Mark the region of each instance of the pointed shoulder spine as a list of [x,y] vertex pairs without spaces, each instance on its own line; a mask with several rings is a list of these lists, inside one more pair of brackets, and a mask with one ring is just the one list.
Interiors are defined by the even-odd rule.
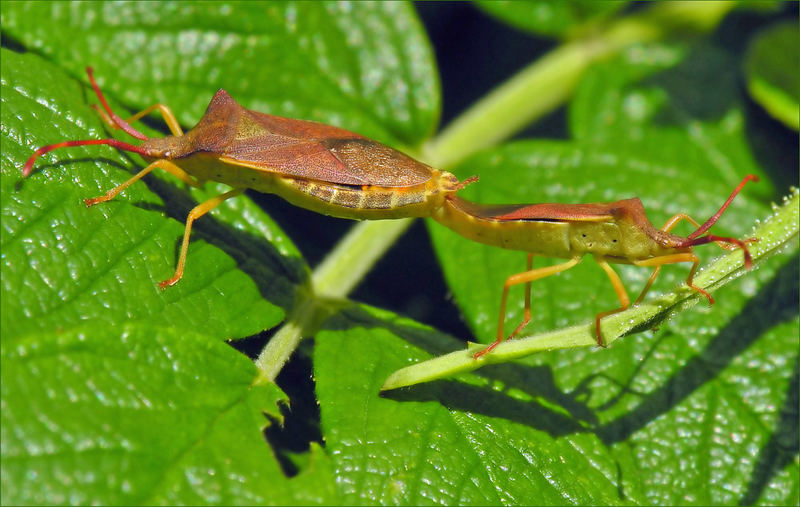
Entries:
[[229,111],[233,109],[243,109],[227,91],[221,88],[215,94],[211,100],[206,110],[206,115],[213,114],[216,112],[225,111]]

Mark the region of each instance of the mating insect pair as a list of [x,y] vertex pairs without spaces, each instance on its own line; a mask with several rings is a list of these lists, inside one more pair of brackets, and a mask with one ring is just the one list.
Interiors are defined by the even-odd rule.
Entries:
[[[66,141],[38,148],[23,167],[23,177],[28,177],[38,156],[58,148],[102,144],[140,154],[150,165],[102,196],[85,200],[87,207],[107,201],[155,169],[163,169],[188,184],[199,187],[209,180],[229,184],[233,189],[196,206],[189,214],[174,276],[158,284],[162,288],[176,284],[183,276],[192,224],[198,218],[248,189],[277,194],[295,205],[323,214],[352,219],[380,219],[410,217],[430,217],[469,239],[494,246],[528,252],[527,271],[510,276],[504,283],[496,341],[475,355],[476,359],[490,351],[505,338],[504,328],[506,299],[510,286],[526,284],[524,319],[509,337],[518,334],[531,319],[530,296],[531,282],[566,270],[576,265],[585,254],[591,254],[608,276],[622,306],[595,316],[597,343],[602,346],[600,319],[630,307],[630,298],[610,263],[623,263],[655,268],[636,303],[642,300],[664,264],[692,262],[686,284],[713,303],[712,295],[692,283],[700,261],[692,247],[714,241],[726,248],[741,248],[747,268],[752,264],[747,241],[707,233],[747,181],[758,179],[747,175],[716,214],[701,225],[685,214],[675,215],[659,230],[650,223],[638,198],[600,204],[545,204],[489,206],[469,202],[454,194],[477,177],[460,182],[451,173],[434,169],[382,144],[346,130],[314,122],[284,118],[244,109],[224,90],[217,91],[200,122],[185,134],[169,108],[158,103],[125,120],[113,113],[93,77],[90,67],[86,72],[103,108],[97,110],[108,124],[144,141],[138,146],[112,139]],[[131,123],[158,109],[173,135],[162,138],[149,138],[132,127]],[[570,259],[558,265],[532,269],[533,255]],[[698,228],[684,239],[669,232],[683,218]]]

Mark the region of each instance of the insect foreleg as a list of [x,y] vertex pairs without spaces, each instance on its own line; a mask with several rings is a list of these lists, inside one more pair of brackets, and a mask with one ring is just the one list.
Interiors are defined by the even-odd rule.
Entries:
[[143,169],[128,180],[120,185],[112,189],[102,196],[86,199],[84,201],[86,207],[113,199],[117,195],[132,184],[139,180],[155,169],[160,168],[170,173],[191,186],[198,187],[202,186],[202,182],[191,176],[178,166],[169,160],[163,159],[155,161]]
[[[684,213],[679,213],[670,218],[661,229],[666,232],[670,232],[680,220],[686,220],[696,227],[700,228],[700,224],[690,216]],[[726,250],[735,250],[739,245],[724,241],[714,241],[718,246]]]
[[172,286],[180,280],[183,274],[188,249],[189,239],[193,221],[217,207],[226,200],[237,196],[243,193],[247,189],[243,188],[236,188],[232,190],[217,196],[206,201],[192,209],[187,217],[185,229],[177,266],[175,273],[172,277],[159,283],[159,288],[164,289],[168,286]]
[[693,265],[686,280],[687,285],[694,290],[704,295],[708,300],[710,305],[714,303],[713,297],[705,290],[693,284],[693,278],[699,266],[700,260],[694,253],[681,253],[677,254],[671,254],[633,262],[635,266],[650,267],[655,266],[656,268],[647,283],[644,289],[636,301],[637,304],[642,300],[654,281],[662,265],[684,262],[692,262]]
[[696,227],[700,227],[700,224],[690,216],[684,213],[680,213],[671,217],[664,225],[660,230],[667,232],[671,231],[677,223],[681,220],[685,220],[689,222]]

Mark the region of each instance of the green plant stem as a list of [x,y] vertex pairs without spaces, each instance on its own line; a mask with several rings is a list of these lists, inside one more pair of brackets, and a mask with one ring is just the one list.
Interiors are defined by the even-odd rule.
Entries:
[[411,219],[400,219],[396,220],[366,221],[357,223],[345,236],[314,271],[312,275],[312,285],[317,296],[329,298],[343,298],[354,288],[377,261],[414,220]]
[[[420,158],[436,167],[449,168],[476,151],[496,144],[562,104],[572,93],[576,83],[592,62],[611,55],[630,44],[651,41],[677,30],[705,31],[714,27],[735,4],[730,2],[667,2],[653,5],[641,13],[624,18],[613,23],[604,31],[562,45],[535,62],[487,95],[455,120],[438,136],[424,146]],[[390,221],[362,222],[353,228],[313,273],[312,279],[315,295],[330,298],[344,298],[410,224],[410,219]],[[319,317],[302,314],[322,306],[298,302],[298,309],[291,312],[283,327],[269,342],[256,361],[264,379],[273,380],[299,343],[307,323],[317,321]]]
[[264,347],[256,360],[256,365],[260,371],[258,382],[273,381],[298,345],[304,334],[314,332],[314,323],[319,321],[330,305],[325,304],[325,300],[335,300],[344,298],[352,290],[383,254],[406,229],[412,223],[411,219],[380,221],[365,221],[356,224],[323,261],[312,274],[311,284],[314,289],[314,295],[302,293],[297,297],[298,302],[280,329]]
[[[473,358],[474,353],[482,349],[485,345],[470,344],[469,348],[450,353],[397,370],[385,382],[381,390],[390,390],[430,381],[477,369],[490,364],[506,362],[543,351],[581,347],[596,346],[593,324],[571,327],[528,337],[506,341],[500,344],[490,353],[477,360]],[[610,344],[635,329],[653,325],[667,318],[679,308],[704,300],[702,296],[682,285],[674,291],[652,302],[646,302],[604,319],[602,326],[606,344]],[[784,202],[782,206],[756,229],[754,236],[760,239],[750,247],[754,262],[760,263],[784,249],[791,246],[796,251],[800,213],[800,200],[796,189]],[[695,279],[695,285],[708,290],[714,290],[734,280],[746,272],[741,251],[737,250],[723,255],[707,266]]]
[[572,94],[579,79],[594,61],[611,56],[623,48],[632,44],[657,40],[674,31],[684,29],[707,30],[715,26],[735,4],[728,2],[667,2],[654,5],[642,13],[624,18],[613,23],[602,33],[589,35],[563,44],[530,65],[484,97],[456,119],[424,148],[425,159],[437,167],[450,167],[477,151],[492,146],[509,137],[533,121],[556,109]]
[[306,330],[315,317],[315,298],[301,298],[276,334],[270,339],[257,358],[255,363],[260,372],[255,384],[261,384],[267,382],[273,382],[300,342]]

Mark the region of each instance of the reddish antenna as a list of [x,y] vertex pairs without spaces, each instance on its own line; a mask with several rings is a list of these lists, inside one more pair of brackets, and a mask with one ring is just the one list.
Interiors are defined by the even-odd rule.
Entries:
[[120,128],[133,137],[143,140],[147,140],[148,138],[134,128],[128,123],[113,112],[110,107],[95,80],[93,76],[93,68],[87,65],[86,70],[91,84],[103,107],[111,120]]
[[733,191],[729,197],[717,212],[696,230],[687,237],[681,247],[695,246],[712,242],[719,242],[732,244],[741,248],[743,252],[745,260],[745,267],[749,270],[752,266],[752,259],[747,247],[747,243],[756,241],[756,239],[740,240],[736,238],[724,237],[709,234],[701,236],[717,222],[720,217],[747,182],[760,180],[756,175],[748,174]]
[[[133,152],[142,155],[148,155],[147,151],[140,147],[114,139],[101,139],[99,140],[86,140],[66,141],[45,146],[37,149],[27,161],[23,167],[22,174],[23,178],[28,177],[32,171],[33,166],[36,159],[43,154],[59,148],[67,147],[91,145],[108,145],[121,150]],[[112,111],[96,82],[93,76],[93,71],[91,67],[87,67],[86,70],[91,84],[94,90],[110,119],[120,128],[132,136],[142,140],[149,140],[146,136],[135,129]]]

